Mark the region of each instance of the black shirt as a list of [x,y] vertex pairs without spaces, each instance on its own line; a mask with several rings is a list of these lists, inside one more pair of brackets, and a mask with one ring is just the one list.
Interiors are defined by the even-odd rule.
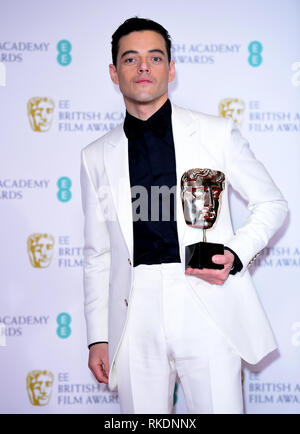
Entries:
[[128,140],[129,170],[132,195],[134,252],[133,258],[134,266],[141,264],[153,264],[181,262],[180,257],[176,218],[176,168],[174,144],[171,119],[171,105],[168,99],[165,104],[146,121],[141,120],[126,112],[124,130]]

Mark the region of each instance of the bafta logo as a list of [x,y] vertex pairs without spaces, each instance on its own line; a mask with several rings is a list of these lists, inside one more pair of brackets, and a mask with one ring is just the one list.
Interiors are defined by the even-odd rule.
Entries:
[[245,109],[245,102],[237,98],[225,98],[220,101],[219,106],[219,115],[223,117],[229,118],[233,118],[232,119],[236,127],[240,127],[242,123]]
[[27,391],[29,398],[31,404],[37,406],[43,406],[48,404],[51,397],[52,387],[54,380],[54,375],[50,371],[44,370],[34,370],[29,372],[26,378]]
[[27,106],[27,112],[31,128],[37,132],[44,132],[48,131],[51,125],[53,116],[54,107],[55,105],[53,100],[49,98],[45,97],[33,97],[28,101]]
[[27,240],[27,249],[30,262],[33,267],[38,268],[47,268],[50,264],[52,259],[54,243],[55,243],[54,238],[52,235],[44,233],[43,234],[39,233],[36,233],[29,236]]

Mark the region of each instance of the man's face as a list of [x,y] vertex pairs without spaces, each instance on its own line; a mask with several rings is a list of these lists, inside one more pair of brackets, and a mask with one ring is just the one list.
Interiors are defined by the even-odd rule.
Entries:
[[184,215],[187,223],[198,228],[207,229],[212,227],[216,220],[219,206],[219,198],[222,191],[222,183],[214,182],[208,179],[202,179],[201,185],[199,185],[199,181],[193,186],[185,187],[183,194]]
[[39,263],[41,267],[45,267],[49,265],[50,261],[50,256],[52,253],[53,245],[49,239],[42,237],[39,241],[37,245],[35,247],[34,252],[35,258],[37,263]]
[[126,106],[129,104],[158,102],[167,99],[168,91],[168,83],[173,80],[175,73],[174,61],[168,62],[166,46],[164,38],[157,32],[145,30],[147,31],[134,31],[122,37],[119,42],[119,48],[116,67],[110,64],[110,73],[112,81],[116,84],[118,84],[123,95]]
[[52,259],[53,249],[54,245],[54,241],[51,236],[37,236],[34,238],[29,238],[28,252],[31,265],[37,268],[45,268],[49,266]]
[[245,104],[243,101],[236,98],[232,99],[233,98],[225,98],[220,102],[219,107],[219,114],[224,117],[231,118],[234,122],[234,123],[237,127],[241,126],[245,109]]
[[244,109],[240,102],[237,102],[233,101],[228,107],[227,112],[228,113],[226,113],[228,117],[231,117],[236,125],[240,125],[241,124],[243,115]]
[[35,116],[34,116],[37,127],[42,131],[46,129],[48,129],[50,121],[52,117],[53,108],[52,108],[48,102],[46,102],[42,101],[39,105],[35,112]]
[[41,373],[41,374],[31,381],[29,394],[31,402],[34,405],[40,405],[40,406],[48,404],[50,397],[52,389],[53,379],[49,375]]
[[33,98],[29,103],[29,119],[32,127],[34,131],[44,132],[48,131],[51,125],[54,107],[54,104],[52,100],[48,98]]
[[192,226],[197,228],[208,229],[212,228],[217,218],[220,203],[220,197],[225,185],[225,176],[223,172],[206,168],[196,168],[186,171],[181,178],[181,196],[185,221],[187,225]]

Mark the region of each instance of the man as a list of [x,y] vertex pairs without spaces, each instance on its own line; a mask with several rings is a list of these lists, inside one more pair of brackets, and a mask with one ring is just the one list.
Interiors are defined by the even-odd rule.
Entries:
[[[261,163],[256,160],[238,130],[232,128],[232,121],[183,109],[171,104],[168,98],[168,83],[174,79],[175,67],[170,54],[171,42],[167,31],[160,25],[150,20],[131,18],[123,23],[114,34],[112,40],[113,63],[109,67],[111,79],[121,89],[126,107],[126,116],[123,124],[86,147],[82,152],[82,194],[85,223],[84,269],[85,307],[89,349],[89,367],[99,382],[109,383],[111,389],[118,388],[122,413],[170,413],[176,375],[180,378],[189,413],[243,413],[240,372],[241,358],[250,363],[256,363],[276,347],[272,332],[251,282],[247,267],[252,258],[264,247],[283,221],[287,212],[286,203]],[[223,171],[226,182],[217,224],[207,232],[208,241],[225,244],[224,255],[214,255],[213,262],[224,265],[223,270],[185,268],[185,246],[202,241],[202,230],[189,227],[185,222],[180,197],[180,180],[183,173],[192,168],[206,168]],[[229,182],[249,203],[250,215],[243,227],[233,234],[228,203],[228,186]],[[159,194],[159,218],[151,218],[153,188],[164,188],[177,193],[177,202],[170,201],[169,220],[163,218],[163,200]]]

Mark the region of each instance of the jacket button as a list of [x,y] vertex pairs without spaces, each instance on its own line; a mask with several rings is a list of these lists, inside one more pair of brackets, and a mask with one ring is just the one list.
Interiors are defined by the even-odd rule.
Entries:
[[128,258],[128,261],[129,265],[132,265],[130,258]]
[[127,299],[124,299],[124,301],[127,308],[128,305],[128,303]]

